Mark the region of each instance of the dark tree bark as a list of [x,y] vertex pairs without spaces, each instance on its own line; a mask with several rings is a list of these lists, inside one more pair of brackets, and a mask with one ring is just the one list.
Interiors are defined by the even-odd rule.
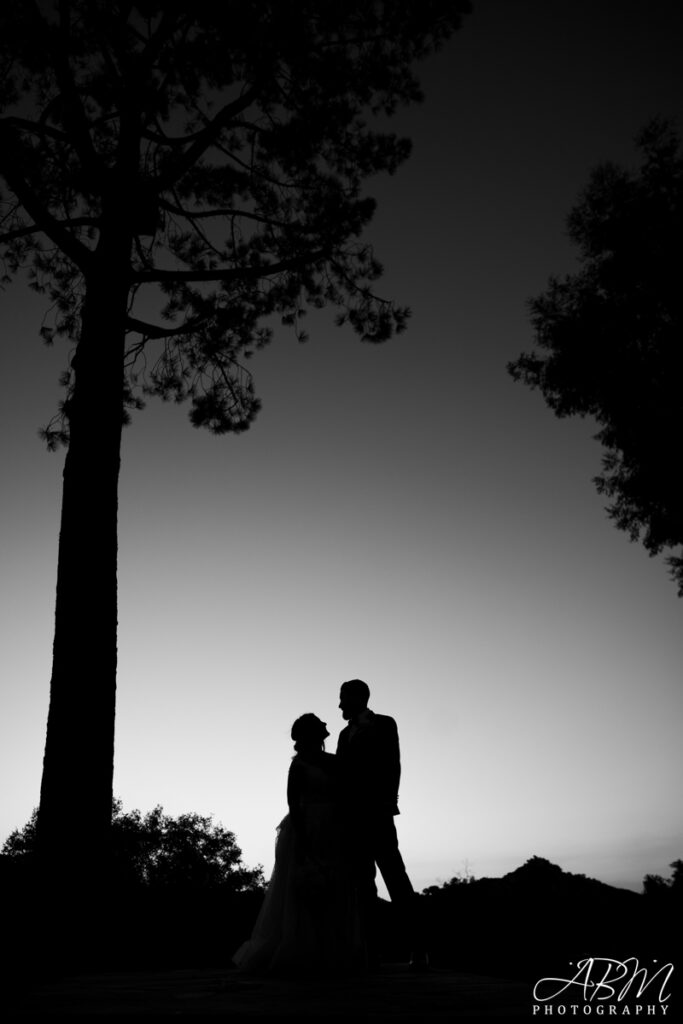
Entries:
[[[51,690],[38,825],[38,845],[52,871],[76,873],[83,878],[91,869],[101,870],[111,823],[117,654],[117,535],[118,485],[123,414],[123,361],[129,281],[125,271],[129,264],[130,236],[118,231],[109,241],[104,236],[95,258],[96,268],[86,283],[80,339],[73,362],[74,386],[67,408],[70,441],[64,467]],[[89,833],[78,864],[71,850],[60,855],[65,806],[88,808]]]

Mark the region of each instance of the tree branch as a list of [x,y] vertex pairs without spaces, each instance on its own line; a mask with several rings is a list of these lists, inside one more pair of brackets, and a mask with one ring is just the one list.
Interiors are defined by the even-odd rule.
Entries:
[[180,206],[176,206],[164,199],[159,199],[159,206],[167,211],[191,220],[223,216],[228,217],[240,217],[268,225],[285,229],[291,226],[285,222],[280,221],[250,212],[229,208],[219,208],[211,210],[185,210]]
[[202,240],[208,249],[221,259],[225,259],[225,254],[213,244],[202,229],[191,215],[183,211],[180,200],[174,188],[173,193],[176,203],[176,211],[177,215],[184,216],[190,223],[195,232]]
[[214,140],[221,129],[227,125],[234,116],[246,110],[258,93],[256,87],[252,86],[245,91],[240,98],[225,106],[199,133],[187,150],[182,154],[169,171],[158,178],[156,184],[159,191],[172,185],[191,169]]
[[189,321],[175,328],[165,328],[158,325],[151,324],[128,315],[126,322],[126,330],[140,334],[147,339],[155,339],[168,338],[180,335],[196,329],[204,324],[208,322],[206,317],[199,317]]
[[61,142],[67,143],[70,141],[69,137],[58,129],[45,124],[39,124],[24,118],[13,116],[5,118],[1,120],[11,128],[17,128],[35,134],[56,139]]
[[104,167],[91,139],[89,125],[78,95],[78,91],[70,69],[68,57],[69,49],[70,16],[69,3],[60,3],[59,8],[60,17],[59,42],[56,47],[52,47],[53,64],[58,85],[65,99],[65,124],[72,134],[74,147],[87,173],[91,174],[96,181],[103,175]]
[[133,271],[131,278],[133,282],[149,283],[154,282],[176,282],[180,283],[195,282],[211,282],[258,279],[282,272],[299,269],[307,265],[329,258],[329,253],[321,249],[308,255],[268,264],[250,266],[242,268],[226,268],[222,270],[206,271],[202,270],[192,271],[157,270],[149,271]]
[[[160,127],[157,133],[153,132],[148,128],[143,129],[141,133],[142,137],[159,145],[181,148],[191,143],[195,142],[203,136],[207,130],[205,125],[205,127],[186,136],[167,136]],[[242,128],[259,133],[267,133],[269,129],[248,121],[231,120],[230,128]]]
[[234,153],[223,146],[216,142],[215,145],[217,150],[227,156],[247,172],[247,174],[256,175],[262,180],[279,188],[296,188],[311,191],[320,187],[317,181],[311,184],[307,184],[303,181],[297,181],[296,179],[283,181],[266,174],[262,168],[255,166],[253,162],[250,164],[243,160]]
[[185,34],[187,30],[188,20],[179,23],[179,16],[176,12],[170,15],[168,11],[162,11],[161,18],[156,30],[147,43],[139,59],[140,67],[147,70],[152,68],[165,43],[179,30]]
[[[0,244],[5,244],[14,239],[19,237],[31,235],[46,230],[39,224],[32,224],[0,235]],[[67,227],[92,226],[98,226],[99,222],[97,218],[85,217],[79,217],[60,221],[54,221],[56,225]]]
[[18,165],[15,131],[0,121],[0,163],[7,183],[29,215],[55,243],[84,273],[90,268],[92,257],[90,250],[71,235],[64,227],[62,222],[55,219],[49,211],[40,201],[23,176]]

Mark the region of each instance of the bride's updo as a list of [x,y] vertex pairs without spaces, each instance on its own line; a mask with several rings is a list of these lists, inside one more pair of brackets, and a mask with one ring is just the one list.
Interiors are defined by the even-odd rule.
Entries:
[[319,749],[324,749],[324,740],[329,734],[324,723],[314,713],[307,713],[294,720],[291,731],[291,737],[294,742],[294,748],[298,753],[304,750]]

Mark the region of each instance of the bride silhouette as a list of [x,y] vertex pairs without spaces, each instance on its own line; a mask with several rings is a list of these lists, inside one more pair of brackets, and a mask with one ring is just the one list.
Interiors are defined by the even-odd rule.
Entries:
[[336,757],[324,751],[324,740],[329,735],[325,723],[313,714],[304,714],[293,723],[291,734],[296,752],[289,769],[287,791],[289,812],[277,828],[274,869],[251,938],[237,950],[232,959],[239,969],[245,971],[290,972],[347,971],[365,968],[366,952],[358,898],[340,812]]

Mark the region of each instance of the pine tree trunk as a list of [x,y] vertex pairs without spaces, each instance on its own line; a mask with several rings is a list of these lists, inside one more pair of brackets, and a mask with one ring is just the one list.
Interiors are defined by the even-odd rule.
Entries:
[[123,419],[123,366],[130,244],[122,237],[108,244],[100,239],[96,270],[86,283],[80,338],[73,362],[75,384],[67,409],[70,437],[63,476],[63,495],[59,548],[52,678],[37,833],[38,851],[50,888],[56,883],[82,889],[93,876],[105,872],[111,823],[117,654],[117,520],[121,435]]

